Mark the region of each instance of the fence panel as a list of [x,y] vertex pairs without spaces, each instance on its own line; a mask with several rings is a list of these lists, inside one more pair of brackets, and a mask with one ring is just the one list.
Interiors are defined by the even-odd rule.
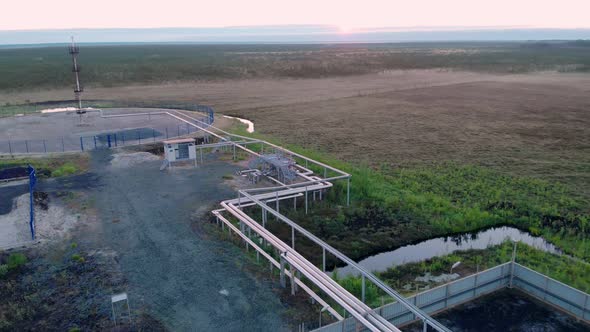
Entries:
[[474,276],[470,276],[465,278],[464,278],[448,284],[449,290],[449,295],[459,294],[466,291],[474,288],[475,286],[475,280]]
[[[506,263],[485,271],[480,272],[476,275],[469,276],[418,294],[407,299],[416,305],[426,313],[430,314],[470,300],[480,295],[495,291],[506,286],[508,282],[510,270],[510,263]],[[395,325],[400,326],[411,322],[416,319],[415,315],[397,301],[383,306],[377,309],[380,315]],[[320,331],[341,331],[334,326],[342,327],[339,322],[332,325],[318,329]]]
[[590,318],[590,310],[588,307],[590,300],[590,295],[587,294],[537,272],[515,263],[514,276],[514,286],[523,290],[528,293],[548,302],[562,309],[579,318],[589,320]]
[[387,304],[382,307],[381,308],[382,316],[386,318],[386,319],[390,319],[398,316],[404,312],[405,311],[407,311],[400,303],[396,302],[388,304]]
[[343,327],[344,321],[340,321],[329,325],[324,326],[318,329],[319,330],[326,332],[341,332],[343,331]]
[[[188,123],[179,121],[177,125],[159,125],[156,123],[148,128],[124,129],[117,131],[106,131],[92,135],[55,137],[51,138],[30,140],[6,140],[0,141],[0,154],[45,153],[87,151],[97,148],[114,147],[141,144],[160,141],[166,139],[193,134],[201,130]],[[199,127],[203,127],[214,123],[214,110],[207,106],[198,105],[184,108],[202,113],[192,114],[190,116],[198,120],[185,120],[193,123]],[[168,115],[162,114],[148,115],[149,119],[160,117],[168,117]],[[121,114],[113,119],[129,116],[138,116],[134,114],[125,115]]]
[[546,284],[546,279],[543,275],[536,273],[521,266],[517,264],[514,268],[514,277],[520,278],[525,281],[531,285],[539,288],[543,290]]
[[422,307],[438,301],[443,300],[446,298],[447,294],[447,287],[445,286],[446,287],[432,289],[431,291],[421,293],[416,296],[416,304],[418,307]]
[[585,305],[586,295],[583,293],[577,290],[563,284],[558,283],[548,279],[546,291],[552,294],[558,294],[562,297],[566,299],[576,305],[582,307]]

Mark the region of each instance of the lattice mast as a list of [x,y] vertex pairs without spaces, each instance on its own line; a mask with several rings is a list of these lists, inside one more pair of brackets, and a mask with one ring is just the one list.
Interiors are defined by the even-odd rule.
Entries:
[[73,65],[72,70],[74,72],[75,80],[75,98],[77,102],[78,106],[77,114],[82,114],[86,112],[82,108],[82,102],[81,97],[83,90],[80,83],[79,75],[80,69],[78,65],[78,61],[77,57],[79,53],[79,47],[75,43],[73,35],[71,38],[71,45],[69,48],[69,52],[72,58]]

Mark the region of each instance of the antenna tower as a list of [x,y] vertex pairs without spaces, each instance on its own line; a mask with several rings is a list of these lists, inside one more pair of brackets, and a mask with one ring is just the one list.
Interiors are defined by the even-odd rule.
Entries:
[[82,113],[83,114],[87,112],[82,109],[82,104],[81,97],[83,90],[80,84],[79,74],[80,70],[77,57],[79,53],[79,47],[75,43],[73,35],[71,38],[71,46],[69,46],[69,54],[71,55],[73,64],[72,70],[75,76],[75,87],[74,91],[76,100],[78,105],[77,114],[80,114],[80,121]]

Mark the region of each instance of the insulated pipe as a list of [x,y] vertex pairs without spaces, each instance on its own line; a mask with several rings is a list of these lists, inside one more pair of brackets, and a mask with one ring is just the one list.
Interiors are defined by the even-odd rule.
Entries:
[[[327,181],[342,179],[346,178],[350,180],[350,175],[346,173],[324,164],[313,160],[301,155],[299,155],[293,152],[269,143],[265,141],[260,141],[261,143],[270,145],[278,148],[293,155],[297,155],[307,161],[307,160],[311,161],[316,164],[322,166],[326,169],[330,169],[342,175],[322,180]],[[205,132],[209,133],[225,141],[225,138],[210,131],[204,128],[198,126],[190,122],[175,115],[168,113],[171,116],[188,124],[200,129]],[[256,156],[260,156],[261,155],[247,148],[230,141],[233,145],[234,149],[237,147],[247,152]],[[250,139],[244,136],[236,135],[231,134],[210,125],[208,126],[218,130],[231,136],[239,137],[245,139]],[[303,177],[308,179],[310,183],[316,183],[321,180],[313,180],[309,177],[304,174],[298,174]],[[180,112],[172,110],[176,113],[199,122],[203,123],[202,121],[198,120]],[[277,187],[271,187],[269,188],[260,188],[255,191],[262,190],[274,189]],[[306,182],[295,184],[300,186]],[[294,185],[284,185],[286,187],[290,187]]]
[[[297,257],[287,257],[287,261],[291,262],[294,261],[298,261],[298,266],[301,266],[298,270],[303,272],[303,268],[308,273],[306,277],[312,276],[325,287],[320,287],[322,290],[329,289],[348,301],[354,304],[360,311],[359,313],[368,315],[367,319],[371,320],[376,325],[378,325],[379,329],[385,331],[401,331],[387,321],[382,317],[373,312],[371,308],[359,301],[355,296],[351,294],[329,277],[323,273],[308,261],[295,255]],[[316,285],[321,286],[317,282]]]
[[[246,237],[243,233],[239,232],[238,228],[236,227],[228,220],[220,214],[220,210],[216,210],[212,212],[225,224],[229,227],[233,229],[238,234],[246,241],[250,242],[250,244],[268,260],[269,260],[271,264],[276,266],[277,268],[281,266],[276,260],[262,249],[254,242],[250,239]],[[336,311],[327,303],[300,280],[296,279],[297,284],[315,300],[329,311],[331,315],[335,317],[338,320],[343,320],[343,317]]]
[[[388,286],[383,283],[371,274],[355,264],[353,261],[328,245],[324,243],[328,250],[339,258],[346,262],[348,260],[352,262],[352,266],[357,268],[361,273],[366,274],[368,273],[367,277],[377,285],[395,298],[397,298],[399,302],[403,303],[416,315],[436,328],[438,324],[432,323],[430,317],[423,314],[420,309],[416,308],[399,295],[399,299],[396,292]],[[324,167],[325,169],[329,169],[343,175],[329,179],[324,179],[324,181],[329,180],[334,180],[342,178],[350,178],[350,174],[341,171],[328,165],[321,163],[268,142],[263,142],[263,143],[290,154],[312,162],[317,165]],[[207,127],[212,128],[230,136],[237,137],[248,140],[250,140],[250,138],[243,136],[231,134],[204,122],[172,109],[171,111],[197,122],[205,124]],[[226,139],[204,128],[198,126],[186,120],[174,115],[169,112],[164,112],[164,113],[195,127],[203,131],[226,141]],[[267,207],[263,207],[279,218],[288,223],[291,222],[288,218],[284,218],[278,213]],[[255,155],[260,155],[253,151],[232,142],[233,146],[244,150]],[[308,233],[313,237],[309,237],[305,229],[302,233],[315,242],[315,238],[312,233]],[[259,201],[253,198],[252,201],[260,205]],[[309,181],[315,184],[321,181]],[[245,192],[242,193],[247,197],[251,195],[249,195]],[[443,327],[442,331],[447,331],[447,329]],[[323,243],[317,243],[321,245]],[[433,320],[432,321],[439,323]]]
[[[299,188],[287,189],[276,191],[270,193],[260,194],[256,195],[257,199],[261,200],[274,201],[272,198],[276,199],[277,193],[279,197],[283,196],[293,195],[302,193],[306,191],[313,191],[320,190],[332,187],[332,183],[327,183],[323,185],[310,186],[306,188]],[[246,197],[243,198],[237,198],[229,200],[224,201],[224,202],[233,204],[239,202],[240,204],[253,202]],[[288,198],[293,198],[292,196]]]
[[[307,271],[304,274],[318,286],[323,285],[322,290],[328,294],[364,325],[372,331],[392,331],[389,329],[379,329],[364,318],[363,308],[359,304],[355,303],[356,298],[349,293],[340,286],[336,287],[325,281],[327,279],[333,282],[325,273],[314,274],[312,269],[310,270],[310,266],[314,268],[316,267],[303,258],[303,261],[298,258],[299,254],[295,251],[290,249],[287,245],[273,235],[250,218],[242,211],[230,204],[221,203],[226,209],[251,227],[256,229],[257,232],[262,235],[277,248],[283,252],[289,252],[292,256],[285,255],[286,260],[293,265],[300,271]],[[348,302],[352,302],[352,306]]]
[[[326,169],[329,169],[344,175],[340,177],[334,177],[336,178],[350,178],[350,175],[334,168],[328,165],[323,164],[310,159],[306,157],[290,151],[281,147],[275,145],[267,142],[263,142],[278,149],[282,151],[288,152],[303,159],[307,161],[310,160],[316,164],[322,166]],[[196,127],[215,136],[220,138],[226,142],[226,139],[210,131],[203,128],[197,126],[169,113],[168,114],[180,120]],[[240,146],[237,144],[233,144],[235,149],[236,145],[237,146],[242,149],[255,155],[260,155],[253,151],[244,147]],[[196,119],[189,116],[185,114],[180,113],[177,111],[173,111],[176,113],[191,119],[195,121],[203,123],[202,121]],[[243,136],[230,134],[224,131],[214,127],[213,128],[218,130],[231,136],[238,137],[246,139],[250,139]],[[312,179],[311,183],[315,183],[322,182],[321,180],[314,180]],[[281,216],[278,212],[270,211],[278,217]],[[371,320],[375,319],[379,321],[384,318],[380,317],[378,318],[372,318]],[[304,175],[308,174],[300,174],[302,177],[310,179],[310,178]],[[253,199],[252,201],[256,202],[260,204],[257,200]],[[249,196],[244,191],[244,195],[247,197]],[[354,300],[359,301],[353,295]],[[268,206],[263,208],[269,210]],[[289,192],[286,190],[282,192]],[[235,210],[239,212],[239,209]],[[285,187],[290,187],[289,185]],[[256,222],[253,223],[257,224]],[[277,200],[278,203],[278,197]],[[211,127],[213,126],[208,126]],[[227,204],[226,207],[227,209]]]
[[[389,331],[381,327],[374,326],[369,320],[365,319],[361,313],[357,311],[351,306],[350,306],[345,298],[342,298],[342,293],[329,288],[324,287],[320,287],[322,291],[338,302],[344,309],[350,313],[366,327],[372,331]],[[309,271],[304,272],[301,270],[305,269],[305,265],[301,265],[297,270],[302,271],[305,276],[317,285],[321,284],[323,278],[319,278],[315,275],[308,272]],[[296,263],[292,265],[297,266]]]
[[[282,147],[276,145],[265,141],[261,141],[264,143],[277,149],[281,150],[290,154],[306,160],[310,161],[315,164],[331,170],[340,174],[349,175],[349,174],[337,169],[333,167],[320,162],[314,160],[307,157],[286,149]],[[206,125],[209,127],[219,131],[227,135],[244,139],[250,140],[249,137],[233,134],[230,133],[213,126],[207,124],[202,121],[182,113],[176,110],[170,110],[178,114],[180,114],[185,117],[198,122]],[[220,137],[218,134],[214,136]],[[168,113],[171,115],[173,114]]]
[[[342,289],[344,295],[351,301],[366,311],[371,312],[371,309],[355,297],[345,290],[338,284],[319,270],[296,251],[292,250],[287,245],[265,229],[261,229],[259,224],[242,211],[231,205],[231,207],[228,211],[247,224],[251,227],[254,227],[263,232],[268,236],[276,239],[276,241],[271,241],[276,244],[277,248],[285,252],[290,252],[291,256],[288,257],[289,262],[293,263],[291,258],[296,257],[299,261],[296,265],[301,266],[302,262],[307,265],[311,272],[328,282],[328,284],[323,283],[328,287],[336,287],[337,289]],[[385,322],[395,328],[393,325],[385,320]]]
[[[400,331],[394,325],[390,323],[382,317],[373,312],[371,308],[358,299],[308,261],[296,251],[291,249],[283,242],[265,229],[261,229],[259,224],[242,211],[230,204],[222,204],[229,208],[228,211],[252,228],[256,228],[255,231],[263,232],[266,236],[274,238],[272,242],[277,248],[285,253],[283,256],[291,265],[296,267],[298,271],[302,272],[309,278],[315,281],[314,283],[322,288],[325,292],[329,289],[331,293],[337,295],[342,301],[346,301],[349,305],[353,305],[359,315],[369,315],[368,319],[379,326],[380,330],[385,331]],[[355,313],[347,309],[353,315]],[[338,299],[332,296],[336,301]],[[285,254],[290,253],[290,255]]]
[[339,251],[315,236],[304,228],[277,212],[262,205],[260,201],[254,196],[241,190],[239,191],[247,198],[256,203],[286,223],[294,228],[314,242],[327,249],[331,253],[344,262],[355,268],[376,285],[405,306],[420,319],[424,320],[431,326],[437,330],[440,331],[450,332],[450,330],[429,316],[390,287],[377,278],[377,277],[363,267],[358,264]]

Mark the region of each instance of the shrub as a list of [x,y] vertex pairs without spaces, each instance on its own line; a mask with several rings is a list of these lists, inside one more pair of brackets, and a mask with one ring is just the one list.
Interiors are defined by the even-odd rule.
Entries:
[[82,255],[77,254],[73,254],[71,258],[75,261],[79,263],[84,263],[85,261],[84,257],[80,256]]
[[0,267],[0,278],[1,278],[7,275],[7,274],[9,270],[8,265],[6,264],[1,264]]
[[76,173],[77,170],[76,166],[71,163],[67,163],[63,165],[52,171],[51,174],[52,177],[60,177],[70,175]]
[[26,264],[27,260],[26,256],[24,254],[20,253],[13,253],[8,257],[8,261],[7,265],[9,270],[13,270],[25,264]]

